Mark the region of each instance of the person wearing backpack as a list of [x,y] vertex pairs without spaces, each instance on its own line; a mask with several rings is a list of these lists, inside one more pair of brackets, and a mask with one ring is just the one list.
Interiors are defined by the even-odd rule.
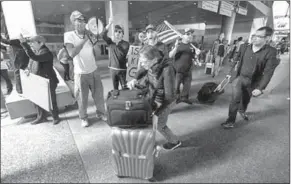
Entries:
[[67,81],[71,80],[70,75],[70,73],[72,66],[71,67],[73,60],[69,55],[65,45],[64,44],[62,50],[61,48],[57,56],[57,59],[61,62],[59,63],[63,66],[64,70],[64,80]]
[[158,116],[158,131],[166,138],[168,142],[162,146],[167,150],[173,150],[181,146],[181,141],[179,141],[177,137],[171,130],[167,125],[167,120],[173,106],[176,104],[175,99],[175,89],[173,81],[175,80],[175,73],[174,68],[171,62],[166,58],[162,57],[158,48],[154,46],[149,45],[145,45],[140,51],[140,56],[139,60],[142,66],[140,70],[136,74],[135,78],[128,83],[128,88],[133,89],[137,83],[139,79],[147,75],[147,79],[146,83],[149,91],[149,95],[153,110],[156,116]]

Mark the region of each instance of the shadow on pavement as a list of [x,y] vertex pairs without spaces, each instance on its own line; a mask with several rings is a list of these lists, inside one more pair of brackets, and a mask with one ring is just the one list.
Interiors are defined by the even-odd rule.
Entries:
[[[251,120],[247,122],[248,121],[238,121],[236,127],[232,129],[228,130],[223,129],[220,124],[226,120],[224,119],[218,119],[212,122],[205,122],[208,124],[213,124],[212,128],[204,130],[198,130],[194,131],[187,135],[181,137],[182,142],[182,146],[176,150],[172,151],[163,151],[161,152],[156,164],[156,169],[154,174],[157,181],[168,180],[177,176],[184,175],[190,172],[195,173],[195,170],[197,170],[201,167],[212,167],[225,161],[229,159],[228,157],[229,153],[236,143],[236,140],[241,137],[245,136],[249,133],[250,129],[244,128],[243,127],[258,120],[262,120],[269,117],[286,113],[286,111],[282,109],[269,109],[262,112],[253,112],[251,116]],[[266,130],[262,130],[258,128],[256,129],[251,129],[256,133],[252,133],[252,136],[259,136],[265,134],[267,134]],[[257,144],[255,140],[259,141],[261,138],[252,137],[252,144]],[[231,159],[235,159],[234,157],[239,155],[231,155]],[[254,114],[256,118],[252,117]]]

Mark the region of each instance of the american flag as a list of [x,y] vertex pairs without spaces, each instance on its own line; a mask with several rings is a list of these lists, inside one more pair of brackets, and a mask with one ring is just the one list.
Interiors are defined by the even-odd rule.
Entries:
[[178,38],[179,38],[179,35],[171,29],[170,28],[169,26],[164,23],[166,22],[163,22],[156,27],[156,31],[158,32],[158,37],[160,41],[166,44],[168,44],[174,41]]
[[[158,39],[160,41],[164,43],[165,44],[169,44],[174,41],[178,38],[179,38],[179,35],[171,29],[170,28],[168,25],[166,25],[164,21],[163,22],[159,24],[156,28]],[[147,41],[147,37],[146,40],[144,41]]]

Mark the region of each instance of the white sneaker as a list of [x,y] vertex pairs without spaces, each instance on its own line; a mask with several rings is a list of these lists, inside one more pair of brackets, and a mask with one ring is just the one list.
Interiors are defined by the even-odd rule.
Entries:
[[83,120],[81,120],[81,126],[84,127],[88,127],[89,125],[89,123],[87,119]]
[[96,116],[97,118],[103,120],[101,121],[107,122],[107,116],[103,114],[97,114]]

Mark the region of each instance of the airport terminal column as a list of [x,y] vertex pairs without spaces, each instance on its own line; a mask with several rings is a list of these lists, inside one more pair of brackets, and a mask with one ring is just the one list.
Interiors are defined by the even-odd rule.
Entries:
[[225,39],[228,40],[228,43],[231,43],[232,34],[235,22],[236,14],[237,13],[233,11],[231,17],[225,16],[223,16],[222,21],[222,25],[221,30],[225,35]]
[[[126,41],[129,41],[129,30],[128,23],[129,25],[128,10],[128,1],[112,1],[112,10],[110,10],[110,2],[108,1],[105,2],[106,19],[106,23],[103,24],[106,24],[107,26],[110,15],[114,15],[113,16],[114,21],[113,26],[117,25],[115,24],[122,25],[124,29],[124,35],[123,39]],[[110,29],[108,35],[111,36],[112,36],[112,29]],[[113,12],[110,12],[111,11]]]

